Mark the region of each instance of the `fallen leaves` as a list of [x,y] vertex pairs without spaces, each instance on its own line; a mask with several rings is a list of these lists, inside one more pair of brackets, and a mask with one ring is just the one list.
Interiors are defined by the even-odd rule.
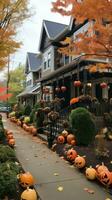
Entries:
[[84,188],[84,191],[86,191],[90,194],[94,194],[94,190],[88,188]]
[[55,171],[54,176],[59,176],[59,173],[56,173]]
[[65,189],[61,186],[60,186],[56,189],[60,192],[61,192]]

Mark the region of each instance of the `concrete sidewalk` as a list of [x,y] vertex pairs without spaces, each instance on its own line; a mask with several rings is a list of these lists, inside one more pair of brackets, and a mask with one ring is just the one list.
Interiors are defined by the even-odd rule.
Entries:
[[[80,199],[87,200],[106,200],[107,198],[112,199],[112,196],[106,192],[106,190],[102,187],[93,182],[88,181],[84,175],[79,172],[76,168],[70,165],[65,161],[57,156],[55,152],[53,152],[47,148],[47,146],[38,138],[33,137],[27,134],[24,130],[13,123],[6,119],[5,115],[3,115],[3,120],[5,128],[9,129],[13,131],[16,142],[16,148],[15,146],[16,154],[25,171],[28,171],[32,173],[32,174],[35,178],[36,182],[35,186],[42,200],[82,200]],[[84,190],[84,188],[88,188],[94,190],[94,194],[91,194]],[[58,187],[63,187],[63,191],[58,191]]]

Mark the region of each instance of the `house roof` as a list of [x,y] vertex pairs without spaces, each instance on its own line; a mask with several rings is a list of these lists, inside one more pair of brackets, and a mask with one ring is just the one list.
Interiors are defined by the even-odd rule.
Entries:
[[30,71],[34,72],[39,70],[41,67],[42,57],[41,59],[41,54],[33,53],[28,52],[27,54],[26,67],[25,72],[27,72],[29,67],[29,72]]
[[44,26],[46,31],[49,38],[49,39],[53,39],[52,40],[56,38],[56,37],[62,33],[63,33],[64,30],[68,28],[68,25],[55,22],[44,20],[43,22],[43,26]]
[[37,94],[38,91],[40,91],[40,82],[35,85],[36,86],[26,88],[25,90],[18,95],[17,96],[17,97],[28,96]]

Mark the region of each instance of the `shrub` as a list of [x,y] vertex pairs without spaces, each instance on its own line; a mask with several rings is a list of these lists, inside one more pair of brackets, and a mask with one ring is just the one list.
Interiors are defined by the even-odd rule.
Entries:
[[24,115],[29,116],[32,110],[31,106],[30,105],[26,105],[25,109],[24,110]]
[[16,158],[15,153],[13,149],[7,145],[0,145],[0,162],[6,162],[8,160],[12,160]]
[[70,115],[70,121],[71,125],[76,137],[77,143],[79,145],[84,145],[86,146],[91,143],[94,138],[96,130],[95,131],[95,126],[94,122],[92,118],[92,116],[88,110],[84,108],[80,107],[81,108],[78,108],[74,110],[73,109]]
[[[17,172],[16,174],[15,170],[11,170],[10,168],[11,167],[7,165],[7,166],[3,164],[4,165],[0,165],[0,198],[2,198],[2,199],[6,196],[10,197],[8,196],[12,195],[11,196],[15,194],[17,191]],[[5,169],[7,168],[7,170]]]

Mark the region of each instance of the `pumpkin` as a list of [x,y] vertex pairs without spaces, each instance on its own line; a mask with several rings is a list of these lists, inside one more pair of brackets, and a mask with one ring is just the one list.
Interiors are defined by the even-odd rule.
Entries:
[[76,145],[76,140],[74,139],[72,140],[71,141],[71,145]]
[[28,172],[24,173],[23,173],[19,175],[19,179],[21,186],[25,188],[29,186],[32,186],[34,183],[34,179],[32,175]]
[[9,139],[13,139],[13,135],[12,134],[10,134],[8,135],[7,136],[8,141]]
[[59,137],[58,135],[57,142],[61,144],[62,144],[66,141],[65,140],[64,136],[60,135]]
[[80,169],[84,167],[85,167],[86,162],[84,157],[80,156],[78,156],[75,158],[75,162],[74,163],[76,167]]
[[32,133],[32,128],[33,130],[34,126],[29,126],[29,132]]
[[107,170],[106,171],[102,171],[98,176],[99,181],[104,185],[108,186],[112,184],[112,172],[111,172]]
[[27,188],[27,189],[22,192],[21,196],[21,200],[37,200],[37,195],[34,189]]
[[103,162],[101,165],[96,165],[96,170],[97,174],[99,174],[103,171],[108,171],[108,169],[104,164]]
[[73,149],[69,149],[67,152],[67,159],[71,161],[74,161],[77,156],[77,152]]
[[67,137],[67,143],[70,144],[71,144],[71,141],[75,139],[75,136],[73,134],[69,134]]
[[19,119],[17,122],[18,127],[19,126],[21,126],[21,121]]
[[68,135],[68,131],[65,130],[65,128],[62,132],[62,136],[64,136],[66,138]]
[[87,179],[92,180],[94,180],[96,177],[96,170],[91,166],[88,168],[87,168],[85,172]]
[[24,123],[23,124],[23,129],[25,130],[27,125]]
[[13,139],[9,139],[8,144],[13,147],[15,144],[15,142],[14,137]]
[[34,135],[32,136],[36,136],[37,134],[37,129],[34,127],[32,127],[31,133]]
[[13,134],[13,133],[10,129],[8,132],[7,130],[7,135]]

